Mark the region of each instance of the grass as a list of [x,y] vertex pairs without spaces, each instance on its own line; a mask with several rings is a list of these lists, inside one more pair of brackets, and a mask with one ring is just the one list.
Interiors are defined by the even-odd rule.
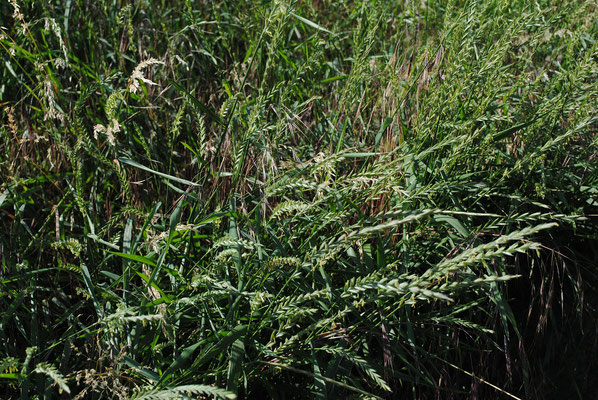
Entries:
[[518,1],[337,2],[319,1],[208,2],[11,0],[0,4],[0,106],[4,112],[0,133],[0,389],[9,398],[31,399],[318,398],[504,399],[591,398],[596,395],[598,218],[598,141],[597,137],[598,9],[592,2]]

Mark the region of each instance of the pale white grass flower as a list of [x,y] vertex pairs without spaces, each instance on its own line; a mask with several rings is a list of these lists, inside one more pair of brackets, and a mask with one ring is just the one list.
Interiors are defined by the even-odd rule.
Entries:
[[68,54],[66,46],[62,36],[62,32],[59,26],[53,18],[45,18],[45,30],[54,33],[58,39],[59,45],[64,57],[63,63],[56,62],[55,64],[57,67],[60,65],[64,66],[65,63],[68,63]]
[[6,106],[5,111],[8,117],[8,125],[10,130],[14,137],[17,137],[18,129],[17,121],[16,120],[15,115],[15,111],[14,106],[10,106],[12,107],[7,107]]
[[59,57],[58,57],[53,60],[54,64],[55,67],[58,68],[64,69],[66,66],[65,60],[63,58]]
[[97,141],[98,137],[98,133],[104,134],[107,138],[109,143],[114,147],[116,143],[116,139],[114,134],[120,132],[120,126],[119,122],[114,118],[109,125],[105,126],[97,123],[94,127],[94,137]]
[[10,2],[13,7],[13,19],[18,20],[16,21],[24,22],[24,16],[20,11],[20,7],[16,0],[10,0]]
[[51,80],[46,80],[43,85],[44,93],[44,98],[47,104],[47,108],[46,113],[43,120],[52,119],[56,119],[62,121],[64,120],[64,114],[59,110],[55,99],[54,90]]
[[97,141],[98,137],[98,133],[103,133],[107,130],[106,129],[103,125],[99,124],[96,124],[94,127],[94,137]]
[[183,59],[178,55],[175,54],[174,57],[179,63],[185,67],[186,71],[189,71],[189,64]]
[[135,94],[139,88],[139,80],[149,85],[157,85],[155,83],[145,77],[142,71],[146,68],[152,65],[161,64],[165,64],[161,61],[157,60],[153,58],[149,58],[136,66],[129,80],[127,90],[131,93]]
[[21,24],[21,32],[24,36],[28,30],[29,25],[28,24],[26,21],[23,21]]
[[20,29],[23,35],[27,32],[28,28],[28,24],[25,20],[23,13],[21,13],[19,4],[18,4],[16,0],[10,0],[10,2],[13,7],[13,19],[19,23],[20,23]]

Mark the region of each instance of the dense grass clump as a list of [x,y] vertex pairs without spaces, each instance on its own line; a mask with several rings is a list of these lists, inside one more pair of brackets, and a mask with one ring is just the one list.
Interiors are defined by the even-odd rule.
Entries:
[[597,396],[598,309],[598,8],[593,1],[510,0],[428,1],[153,1],[11,0],[0,3],[0,108],[0,393],[14,399],[335,398],[433,399],[590,398]]

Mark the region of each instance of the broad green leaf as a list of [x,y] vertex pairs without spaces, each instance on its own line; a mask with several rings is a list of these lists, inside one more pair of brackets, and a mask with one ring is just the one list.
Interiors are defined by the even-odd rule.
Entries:
[[164,178],[183,184],[191,186],[199,186],[199,184],[180,178],[169,175],[152,169],[142,165],[134,161],[124,157],[120,157],[118,160],[123,163],[130,165],[134,167],[151,173]]
[[231,347],[231,352],[227,376],[227,382],[226,389],[236,394],[238,393],[238,383],[239,377],[242,371],[243,365],[243,361],[245,354],[245,348],[244,343],[242,337],[234,341]]
[[441,222],[445,222],[449,224],[451,226],[463,237],[469,237],[470,233],[460,221],[456,218],[451,216],[439,214],[438,214],[434,216],[434,220]]
[[189,361],[195,351],[201,344],[201,342],[198,342],[184,349],[181,353],[171,364],[162,375],[160,379],[156,384],[157,387],[164,382],[174,372],[182,367],[185,363]]
[[331,34],[332,32],[321,26],[309,20],[294,13],[291,13],[291,15],[307,25],[318,30]]
[[108,253],[116,255],[125,259],[138,262],[152,266],[156,266],[156,265],[155,261],[146,257],[138,255],[118,252],[107,251]]
[[104,315],[102,309],[98,300],[95,295],[94,287],[88,268],[83,262],[80,266],[85,285],[87,289],[89,295],[92,300],[97,314],[99,318],[103,318]]

